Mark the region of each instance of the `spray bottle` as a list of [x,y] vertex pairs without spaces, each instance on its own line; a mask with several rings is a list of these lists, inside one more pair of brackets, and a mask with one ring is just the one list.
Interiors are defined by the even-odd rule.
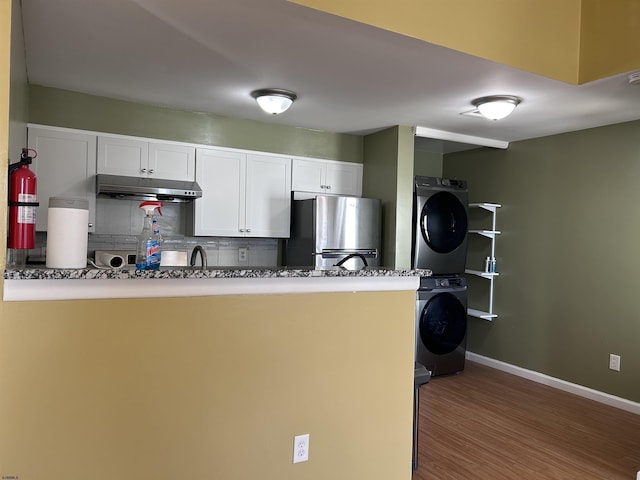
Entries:
[[159,201],[145,201],[138,206],[145,211],[144,225],[138,241],[136,256],[136,268],[142,270],[155,270],[159,269],[161,260],[161,250],[163,240],[158,227],[156,219],[154,215],[156,208],[161,216],[162,214],[160,208],[164,205]]

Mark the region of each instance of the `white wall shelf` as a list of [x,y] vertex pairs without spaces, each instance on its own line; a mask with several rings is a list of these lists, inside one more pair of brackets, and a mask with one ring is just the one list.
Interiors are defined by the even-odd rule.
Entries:
[[492,230],[469,230],[469,233],[472,233],[479,234],[488,238],[495,238],[495,236],[500,234],[501,232],[500,231]]
[[[467,309],[467,315],[490,321],[499,316],[493,312],[494,280],[500,274],[496,272],[489,272],[470,269],[466,269],[465,274],[474,275],[489,280],[489,300],[488,311],[484,311],[471,308]],[[488,211],[492,213],[492,226],[490,230],[469,230],[469,233],[480,235],[491,240],[491,257],[495,258],[495,239],[501,232],[496,229],[496,216],[497,210],[502,205],[494,203],[471,203],[468,208],[480,208]]]
[[469,308],[467,310],[467,315],[491,321],[492,319],[497,317],[497,314],[490,313],[475,309]]
[[489,279],[493,277],[499,276],[499,272],[486,272],[478,270],[467,269],[466,268],[465,273],[474,275]]
[[489,203],[483,202],[485,203],[473,203],[469,204],[470,209],[471,208],[482,208],[486,210],[490,211],[495,214],[497,210],[497,208],[501,208],[501,204],[493,203]]

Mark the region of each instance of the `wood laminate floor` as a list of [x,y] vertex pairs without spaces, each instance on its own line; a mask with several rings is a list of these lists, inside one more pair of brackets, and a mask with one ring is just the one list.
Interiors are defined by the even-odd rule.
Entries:
[[413,480],[514,480],[543,479],[574,480],[635,480],[640,467],[640,416],[472,362],[467,362],[464,372],[452,376],[436,377],[422,387],[420,393],[419,444],[418,470],[413,473]]

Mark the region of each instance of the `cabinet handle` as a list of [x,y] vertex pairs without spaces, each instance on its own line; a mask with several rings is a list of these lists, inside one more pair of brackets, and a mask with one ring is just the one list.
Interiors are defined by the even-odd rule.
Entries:
[[320,185],[321,190],[322,189],[326,189],[326,185]]
[[141,173],[146,173],[147,169],[146,171],[146,168],[142,168],[141,171]]
[[243,229],[239,229],[240,232],[244,232],[246,230]]
[[150,169],[148,173],[150,174],[154,174],[156,172],[152,169]]
[[89,223],[88,226],[90,228],[91,228],[95,225],[93,223]]
[[246,229],[247,234],[248,233],[251,232],[251,229]]
[[331,187],[332,186],[328,185],[324,187],[328,190],[332,189],[331,188]]

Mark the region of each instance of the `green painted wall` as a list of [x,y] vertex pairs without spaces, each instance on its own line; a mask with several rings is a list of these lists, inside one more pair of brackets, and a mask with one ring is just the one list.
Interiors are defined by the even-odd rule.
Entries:
[[146,105],[35,85],[30,85],[29,121],[35,123],[104,132],[228,147],[362,163],[363,136],[324,132],[241,119]]
[[414,164],[414,137],[412,127],[404,126],[398,126],[398,152],[397,163],[398,172],[396,188],[397,195],[396,230],[396,259],[395,268],[411,268],[411,246],[412,224],[413,192]]
[[[637,300],[640,284],[640,121],[512,143],[508,150],[479,149],[444,156],[444,175],[468,180],[470,202],[495,202],[504,205],[498,210],[497,229],[502,231],[496,242],[499,277],[495,281],[494,311],[500,316],[492,322],[469,318],[468,347],[470,351],[634,401],[640,401],[640,347],[640,310]],[[485,309],[487,280],[469,278],[469,305]],[[621,354],[621,372],[608,370],[609,353]]]
[[413,149],[413,136],[411,127],[397,126],[366,136],[364,140],[364,152],[363,197],[381,198],[383,205],[383,265],[396,268],[410,268],[411,213],[412,209]]
[[366,136],[364,140],[364,155],[365,159],[363,171],[363,197],[378,198],[382,200],[383,210],[383,252],[382,265],[393,267],[395,263],[395,232],[397,203],[396,199],[397,177],[397,149],[398,133],[396,128],[392,128]]
[[426,151],[415,147],[414,154],[414,174],[423,176],[442,177],[443,167],[443,154]]

